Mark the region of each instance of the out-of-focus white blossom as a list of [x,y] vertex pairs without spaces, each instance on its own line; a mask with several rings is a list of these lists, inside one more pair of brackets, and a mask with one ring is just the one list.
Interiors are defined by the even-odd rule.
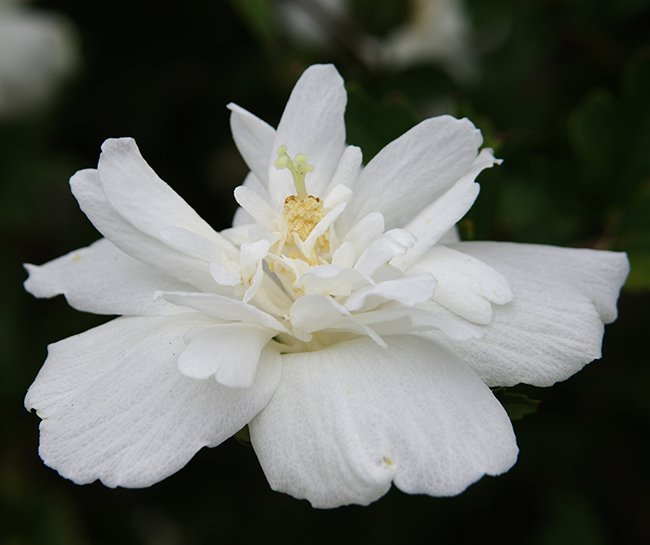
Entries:
[[[464,10],[461,0],[410,0],[411,12],[406,23],[394,30],[386,39],[375,41],[374,46],[378,62],[394,67],[407,67],[420,64],[439,64],[452,76],[461,80],[471,78],[475,73],[476,67],[470,43],[470,25]],[[373,47],[371,44],[366,54],[371,56]]]
[[[310,47],[327,48],[335,42],[343,42],[371,66],[381,66],[401,69],[416,65],[435,64],[447,71],[455,79],[463,81],[473,78],[477,70],[471,44],[471,25],[465,12],[462,0],[405,0],[408,13],[405,21],[399,24],[385,37],[378,37],[362,31],[353,23],[348,0],[286,0],[277,3],[280,22],[291,37]],[[351,31],[355,32],[353,36],[346,35]]]
[[51,98],[65,78],[70,74],[77,64],[76,37],[69,22],[60,16],[32,9],[19,1],[0,0],[0,119],[13,118],[42,106]]

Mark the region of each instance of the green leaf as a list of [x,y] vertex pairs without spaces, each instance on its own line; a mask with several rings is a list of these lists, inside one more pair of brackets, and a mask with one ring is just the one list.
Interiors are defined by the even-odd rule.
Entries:
[[271,6],[269,0],[231,0],[231,4],[250,28],[253,33],[263,42],[267,42],[271,41],[275,33],[275,23]]
[[643,51],[625,66],[623,74],[622,90],[624,101],[639,110],[648,110],[648,89],[650,89],[650,48]]
[[364,163],[369,162],[371,158],[387,144],[401,135],[415,125],[418,120],[413,107],[405,95],[393,93],[379,100],[370,95],[360,84],[352,82],[347,85],[348,97],[348,106],[346,112],[346,122],[348,141],[352,144],[360,146],[364,154]]
[[533,399],[522,393],[514,392],[506,388],[499,387],[493,389],[493,393],[504,407],[511,420],[520,420],[526,416],[533,414],[537,411],[540,401]]
[[349,3],[352,16],[354,21],[358,23],[366,30],[378,36],[385,36],[397,26],[406,23],[409,15],[409,8],[408,3],[401,0],[384,0],[380,3],[375,0],[351,0]]
[[625,152],[624,145],[626,141],[623,123],[621,105],[615,98],[605,91],[594,91],[587,98],[571,115],[568,124],[568,135],[575,153],[580,163],[581,182],[586,189],[603,197],[616,196],[620,181],[620,161]]
[[637,251],[628,253],[630,262],[630,273],[625,285],[625,289],[628,291],[650,291],[650,250],[648,251]]
[[241,444],[245,446],[252,447],[250,436],[250,432],[247,424],[233,436]]

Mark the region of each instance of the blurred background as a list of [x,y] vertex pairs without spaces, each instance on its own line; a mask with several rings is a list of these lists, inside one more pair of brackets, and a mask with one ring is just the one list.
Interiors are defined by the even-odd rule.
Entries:
[[[650,6],[647,1],[515,0],[285,0],[186,0],[181,3],[67,0],[23,2],[0,0],[0,228],[2,236],[0,328],[0,544],[13,545],[272,543],[359,543],[650,544],[650,343]],[[232,191],[247,173],[229,134],[227,103],[233,100],[275,126],[298,74],[313,62],[334,62],[346,81],[348,142],[362,146],[366,162],[385,144],[425,117],[441,113],[471,117],[504,164],[481,174],[482,195],[460,228],[465,239],[493,239],[629,251],[633,271],[620,300],[620,320],[607,327],[603,358],[554,388],[519,390],[540,402],[537,412],[515,422],[521,452],[518,464],[504,477],[484,479],[456,498],[411,497],[395,490],[368,508],[348,507],[323,512],[269,489],[252,449],[232,439],[216,449],[204,449],[180,472],[148,490],[110,490],[98,484],[77,487],[43,465],[37,455],[38,418],[24,411],[22,398],[45,358],[47,344],[82,331],[107,319],[70,310],[63,299],[37,301],[23,291],[23,262],[42,263],[99,238],[69,192],[68,179],[78,169],[96,166],[101,143],[108,137],[134,136],[152,168],[218,230],[229,226],[235,207]]]

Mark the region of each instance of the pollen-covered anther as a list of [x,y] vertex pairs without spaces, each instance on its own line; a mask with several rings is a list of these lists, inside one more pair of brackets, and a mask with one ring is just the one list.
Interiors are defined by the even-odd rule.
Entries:
[[[292,158],[288,153],[286,146],[280,146],[277,152],[277,158],[274,164],[276,168],[290,170],[297,194],[286,197],[283,207],[283,215],[286,221],[288,238],[281,243],[281,251],[286,255],[293,258],[301,257],[300,251],[292,240],[295,233],[304,243],[313,230],[325,215],[321,199],[307,193],[305,182],[306,175],[314,170],[314,166],[309,164],[307,156],[303,154],[299,154]],[[324,233],[318,238],[307,256],[302,256],[314,264],[318,262],[318,256],[329,250],[329,241],[328,234]]]
[[301,240],[305,241],[314,228],[323,217],[324,213],[320,198],[309,195],[303,198],[299,198],[295,195],[290,195],[285,200],[283,208],[283,214],[287,222],[287,228],[290,233],[296,233]]

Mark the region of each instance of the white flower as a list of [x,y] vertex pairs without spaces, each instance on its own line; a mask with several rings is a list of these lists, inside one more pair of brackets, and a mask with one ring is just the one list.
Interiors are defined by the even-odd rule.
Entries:
[[403,492],[453,496],[481,477],[505,472],[516,462],[517,446],[509,418],[488,387],[527,383],[545,387],[570,376],[599,355],[604,323],[615,319],[617,295],[629,268],[625,254],[494,242],[454,242],[454,226],[478,196],[477,173],[496,162],[488,148],[479,152],[482,136],[470,122],[445,116],[425,120],[386,147],[363,168],[360,149],[346,145],[343,118],[346,99],[342,80],[332,65],[309,67],[294,88],[277,130],[236,105],[231,105],[233,138],[252,172],[234,194],[240,205],[232,228],[218,234],[149,168],[131,139],[107,140],[97,168],[75,173],[70,186],[82,209],[106,239],[41,266],[28,265],[27,290],[41,298],[63,293],[74,308],[123,317],[50,346],[48,358],[27,395],[25,404],[42,418],[40,452],[45,463],[79,484],[99,479],[108,486],[146,487],[179,470],[202,446],[216,446],[248,423],[253,446],[271,486],[320,507],[372,502],[388,491],[393,481]]
[[467,80],[476,75],[474,55],[470,43],[471,26],[463,5],[462,0],[411,0],[411,11],[408,21],[396,29],[384,40],[379,40],[368,46],[368,55],[374,50],[378,61],[389,66],[404,67],[429,63],[439,63],[453,76],[458,80]]
[[0,0],[0,118],[10,118],[41,105],[49,98],[63,80],[72,70],[77,62],[73,32],[67,21],[60,17],[24,8],[19,1]]
[[476,75],[475,56],[471,46],[471,23],[465,12],[463,0],[409,0],[404,4],[409,16],[386,36],[379,37],[363,31],[351,34],[356,27],[351,12],[351,0],[310,0],[303,2],[287,1],[274,4],[278,14],[277,18],[289,36],[304,45],[320,49],[341,43],[361,56],[364,61],[373,66],[404,68],[424,64],[438,64],[457,80],[466,81]]

